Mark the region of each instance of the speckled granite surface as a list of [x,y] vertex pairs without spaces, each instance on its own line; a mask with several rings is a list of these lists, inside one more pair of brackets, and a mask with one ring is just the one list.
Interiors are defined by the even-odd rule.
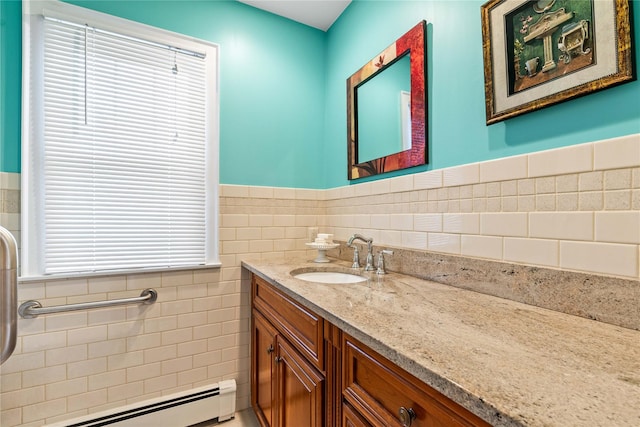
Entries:
[[336,260],[329,264],[322,265],[302,260],[243,261],[243,267],[263,277],[296,300],[338,326],[425,382],[495,426],[640,426],[640,332],[446,285],[394,273],[379,278],[374,274],[367,283],[344,285],[328,285],[302,281],[291,277],[290,271],[301,268],[310,270],[335,269],[349,270],[350,263]]
[[[388,270],[436,282],[500,297],[620,326],[640,330],[640,282],[635,280],[494,261],[409,249],[393,248],[394,254],[385,258]],[[339,247],[328,252],[330,256],[347,261],[352,259],[354,249],[348,248],[342,243]],[[360,244],[360,254],[366,254],[366,248]],[[374,247],[374,253],[387,247]]]

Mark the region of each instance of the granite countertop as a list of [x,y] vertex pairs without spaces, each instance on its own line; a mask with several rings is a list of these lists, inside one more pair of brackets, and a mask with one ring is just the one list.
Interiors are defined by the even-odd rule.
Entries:
[[349,264],[335,260],[328,264],[317,264],[301,258],[263,261],[244,261],[243,267],[267,280],[288,295],[380,353],[404,369],[495,426],[640,426],[640,331],[628,329],[395,273],[380,277],[369,273],[369,281],[356,284],[320,284],[295,279],[290,273],[293,269],[350,271]]

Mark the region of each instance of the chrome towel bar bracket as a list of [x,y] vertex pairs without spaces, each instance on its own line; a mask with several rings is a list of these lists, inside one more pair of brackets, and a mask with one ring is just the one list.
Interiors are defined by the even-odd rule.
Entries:
[[26,301],[20,305],[18,312],[22,318],[28,319],[35,318],[42,314],[49,314],[70,311],[75,311],[88,309],[101,308],[123,305],[134,304],[138,303],[147,305],[152,304],[157,300],[157,291],[151,288],[142,291],[139,297],[121,299],[117,299],[105,301],[91,302],[73,304],[48,307],[42,307],[40,302],[33,300]]

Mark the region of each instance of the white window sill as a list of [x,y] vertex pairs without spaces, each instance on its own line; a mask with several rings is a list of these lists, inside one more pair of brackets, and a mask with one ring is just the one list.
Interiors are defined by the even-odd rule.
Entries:
[[49,281],[64,280],[80,278],[87,278],[129,275],[138,274],[171,272],[219,268],[223,265],[219,262],[215,262],[210,264],[203,265],[168,267],[162,267],[140,268],[115,270],[75,273],[63,273],[52,275],[26,276],[22,276],[18,278],[18,283],[28,283]]

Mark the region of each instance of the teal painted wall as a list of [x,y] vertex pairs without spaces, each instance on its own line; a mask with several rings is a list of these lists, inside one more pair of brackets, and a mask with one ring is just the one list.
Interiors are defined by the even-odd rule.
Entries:
[[[389,174],[384,177],[446,167],[631,134],[640,132],[640,81],[629,83],[489,126],[485,126],[485,116],[480,7],[485,0],[445,1],[354,1],[326,34],[234,1],[75,1],[83,6],[218,43],[221,47],[221,106],[220,183],[308,188],[331,188],[349,184],[346,174],[346,78],[422,19],[427,20],[428,119],[429,165]],[[1,0],[2,39],[0,137],[0,170],[10,172],[20,171],[20,1]],[[636,42],[640,41],[640,0],[633,0],[634,33]],[[640,58],[640,43],[635,43],[636,58]]]
[[[386,177],[458,165],[621,136],[640,132],[640,82],[636,81],[537,111],[489,126],[485,124],[484,84],[480,9],[485,0],[435,1],[391,1],[355,0],[327,32],[328,65],[326,74],[327,84],[324,157],[333,161],[327,163],[326,188],[348,185],[346,139],[346,78],[421,20],[427,20],[428,124],[428,141],[429,165],[382,175]],[[633,0],[633,9],[636,61],[640,54],[640,1]],[[351,181],[356,183],[379,178],[375,177]]]
[[[324,170],[319,159],[322,149],[324,101],[325,33],[235,1],[191,1],[187,0],[139,1],[68,1],[74,4],[220,44],[220,183],[288,187],[318,188],[324,179]],[[11,67],[5,75],[5,64],[3,60],[3,82],[15,90],[3,96],[2,171],[16,172],[20,170],[19,146],[20,68]],[[10,10],[3,14],[11,37],[6,41],[3,33],[2,51],[20,64],[21,2],[3,1]],[[4,109],[4,101],[12,105],[12,111]]]
[[0,0],[0,171],[11,172],[20,172],[20,153],[21,81],[21,1]]

